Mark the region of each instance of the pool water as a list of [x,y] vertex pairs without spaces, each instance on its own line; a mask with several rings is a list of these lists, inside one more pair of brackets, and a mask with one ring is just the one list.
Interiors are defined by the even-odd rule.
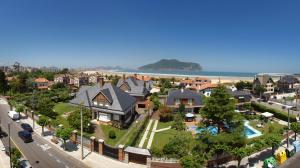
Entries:
[[[249,125],[249,121],[245,121],[244,126],[245,134],[248,139],[251,138],[257,137],[262,135],[263,134],[259,131],[255,129]],[[196,126],[189,126],[189,130],[191,131],[195,131],[196,134],[200,133],[206,130],[207,130],[213,135],[217,135],[218,131],[218,128],[214,126],[210,126],[206,128],[199,128]]]

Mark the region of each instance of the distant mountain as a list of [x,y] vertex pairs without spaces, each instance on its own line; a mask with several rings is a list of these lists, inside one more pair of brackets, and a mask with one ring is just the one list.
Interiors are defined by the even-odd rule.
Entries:
[[152,71],[161,70],[174,70],[191,71],[198,71],[202,70],[202,68],[198,63],[188,62],[182,62],[175,59],[163,59],[155,63],[145,65],[138,68],[140,70],[154,70]]

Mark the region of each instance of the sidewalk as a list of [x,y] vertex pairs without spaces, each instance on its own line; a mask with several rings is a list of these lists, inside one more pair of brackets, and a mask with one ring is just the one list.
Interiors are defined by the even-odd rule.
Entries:
[[[248,167],[249,167],[249,163],[256,165],[254,166],[258,168],[264,167],[263,166],[263,161],[267,158],[272,156],[272,148],[268,148],[263,150],[246,157],[241,160],[241,166]],[[275,155],[277,151],[284,150],[286,149],[286,139],[283,139],[280,146],[275,150]],[[220,167],[225,166],[225,167],[236,166],[238,162],[236,161],[238,160],[234,160],[232,161],[231,161],[221,165],[219,165]],[[289,137],[290,140],[294,139],[294,135],[292,133]],[[300,138],[299,134],[297,137],[297,140],[299,140]]]
[[0,141],[0,150],[1,148],[0,155],[0,167],[3,168],[9,168],[10,163],[9,158],[10,157],[6,155],[4,149],[3,151],[4,147],[4,146],[1,140]]
[[[82,161],[84,163],[88,166],[94,168],[108,168],[106,167],[113,168],[121,168],[119,167],[126,168],[143,168],[147,166],[143,165],[130,163],[129,164],[121,162],[117,160],[100,155],[94,152],[90,152],[90,150],[84,147],[84,157],[86,157]],[[64,151],[67,154],[81,161],[81,149],[81,145],[74,145],[73,143],[67,142],[67,148],[72,150],[66,151],[63,150],[62,146],[61,148],[62,144],[61,140],[58,144],[54,144],[52,141],[51,143],[52,135],[48,134],[47,135],[43,137],[43,139],[50,143],[58,149]],[[42,130],[41,126],[39,126],[35,121],[35,125],[34,132],[38,135],[36,136],[41,136]],[[31,125],[32,127],[32,119],[28,117],[27,119],[23,119],[19,122],[23,123],[27,123]],[[46,128],[44,128],[45,133],[50,131]]]

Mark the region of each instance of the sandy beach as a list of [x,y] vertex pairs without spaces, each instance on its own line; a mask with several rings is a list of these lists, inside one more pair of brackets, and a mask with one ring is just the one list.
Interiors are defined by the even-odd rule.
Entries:
[[[252,82],[255,76],[251,77],[225,76],[206,76],[200,75],[202,76],[190,75],[171,74],[165,74],[147,73],[138,73],[138,75],[142,75],[147,76],[158,78],[171,78],[173,77],[179,80],[187,78],[192,79],[198,77],[204,77],[209,78],[212,82],[213,83],[235,83],[239,81],[247,81]],[[125,72],[113,71],[103,70],[100,70],[96,71],[82,71],[87,74],[99,73],[105,75],[116,75],[121,76],[124,74],[127,76],[131,76],[135,74],[136,73],[130,72]]]

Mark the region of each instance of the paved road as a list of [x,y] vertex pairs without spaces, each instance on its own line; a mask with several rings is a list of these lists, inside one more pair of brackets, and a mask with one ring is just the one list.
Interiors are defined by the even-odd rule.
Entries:
[[[0,104],[0,112],[1,126],[6,133],[8,130],[8,123],[11,122],[11,139],[21,151],[25,158],[29,160],[33,168],[86,168],[87,166],[78,160],[70,156],[62,151],[58,149],[50,143],[40,137],[40,136],[33,133],[34,142],[29,143],[25,144],[18,136],[17,133],[22,130],[19,124],[13,121],[8,117],[7,113],[9,109],[9,105]],[[37,165],[36,161],[40,161]]]
[[290,158],[285,162],[284,163],[284,164],[278,167],[282,168],[296,168],[300,167],[300,153],[297,153],[297,154]]

